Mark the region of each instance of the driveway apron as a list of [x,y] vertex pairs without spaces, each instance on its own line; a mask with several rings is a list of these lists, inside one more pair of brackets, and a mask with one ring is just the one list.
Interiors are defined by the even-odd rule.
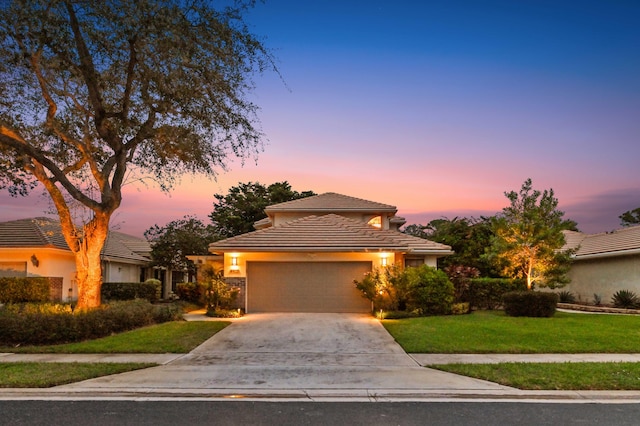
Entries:
[[106,390],[129,392],[202,392],[211,391],[240,393],[299,392],[318,392],[362,391],[368,395],[379,392],[433,390],[502,390],[511,389],[496,384],[421,367],[400,347],[377,320],[368,315],[354,314],[328,314],[295,313],[291,314],[254,314],[248,315],[222,330],[190,353],[164,365],[144,370],[99,378],[60,387],[65,389]]

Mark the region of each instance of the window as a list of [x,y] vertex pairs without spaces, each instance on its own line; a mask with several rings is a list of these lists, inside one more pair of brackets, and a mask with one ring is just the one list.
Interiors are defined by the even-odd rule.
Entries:
[[382,224],[381,216],[377,216],[375,217],[374,217],[368,221],[368,225],[372,226],[381,230]]
[[0,262],[0,277],[27,277],[27,262]]
[[418,267],[424,264],[424,259],[422,258],[405,258],[405,267]]

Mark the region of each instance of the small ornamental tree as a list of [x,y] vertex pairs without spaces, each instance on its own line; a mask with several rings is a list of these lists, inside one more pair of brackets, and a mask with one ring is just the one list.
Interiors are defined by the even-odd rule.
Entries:
[[625,212],[618,217],[621,221],[621,225],[625,227],[640,224],[640,207]]
[[512,191],[504,194],[510,201],[510,206],[504,208],[501,214],[495,217],[493,224],[494,235],[489,253],[494,262],[501,267],[503,274],[510,277],[526,279],[528,290],[535,285],[553,288],[560,287],[568,283],[567,273],[570,265],[572,250],[561,251],[566,242],[562,230],[576,230],[576,222],[563,219],[564,212],[557,209],[558,202],[552,189],[542,192],[532,189],[532,179],[526,179],[519,192]]

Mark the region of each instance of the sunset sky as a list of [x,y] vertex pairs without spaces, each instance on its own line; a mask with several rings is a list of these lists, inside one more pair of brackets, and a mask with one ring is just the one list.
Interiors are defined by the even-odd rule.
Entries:
[[[313,2],[293,0],[268,0],[250,12],[248,20],[254,32],[262,36],[277,58],[283,81],[274,73],[256,77],[255,101],[261,108],[260,116],[266,140],[259,158],[233,162],[229,172],[220,174],[216,182],[188,175],[169,197],[156,188],[131,185],[111,225],[140,237],[145,229],[191,214],[207,222],[215,195],[240,182],[256,181],[266,184],[286,180],[298,191],[336,192],[397,206],[409,223],[424,223],[442,217],[493,215],[509,203],[503,192],[517,190],[529,176],[538,190],[553,188],[566,217],[577,221],[581,231],[593,233],[619,228],[619,215],[640,205],[640,1],[477,1],[329,0]],[[10,199],[5,190],[0,195],[0,221],[38,216],[49,206],[37,193],[25,199]]]

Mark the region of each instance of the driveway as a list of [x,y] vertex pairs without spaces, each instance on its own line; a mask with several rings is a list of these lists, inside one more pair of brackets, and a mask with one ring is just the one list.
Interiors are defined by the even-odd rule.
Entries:
[[307,397],[311,395],[357,395],[367,397],[371,395],[413,393],[426,390],[455,391],[513,390],[496,384],[421,367],[398,345],[377,320],[368,315],[354,314],[305,314],[252,314],[236,321],[191,352],[168,364],[144,370],[99,378],[59,387],[63,390],[81,389],[86,392],[118,392],[173,393],[219,395],[239,394],[246,395],[289,395]]

